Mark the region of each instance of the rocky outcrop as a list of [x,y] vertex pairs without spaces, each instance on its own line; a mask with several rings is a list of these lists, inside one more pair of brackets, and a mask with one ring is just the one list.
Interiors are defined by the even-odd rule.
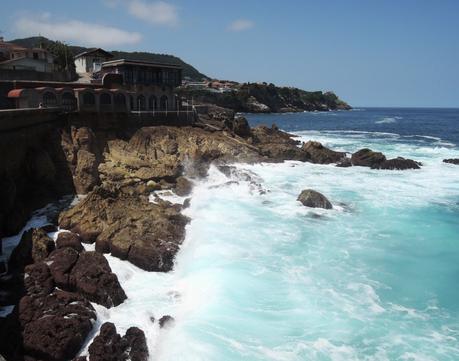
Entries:
[[314,190],[308,189],[306,189],[301,192],[297,200],[300,201],[303,205],[309,207],[316,208],[333,209],[332,205],[328,199],[322,194]]
[[175,320],[172,316],[168,315],[163,315],[159,320],[159,324],[160,328],[165,328],[174,326]]
[[150,271],[168,271],[172,268],[174,257],[185,236],[185,229],[188,219],[180,213],[181,207],[165,202],[154,204],[149,202],[148,197],[125,194],[116,189],[108,189],[99,186],[75,207],[61,214],[59,221],[61,228],[67,229],[85,236],[87,242],[96,242],[96,250],[100,252],[109,252],[114,256],[127,260],[141,268]]
[[353,166],[376,167],[381,164],[387,160],[383,153],[379,152],[375,152],[368,148],[364,148],[352,154],[351,161]]
[[378,169],[398,170],[415,169],[420,169],[420,167],[421,163],[415,161],[410,159],[406,159],[402,157],[398,157],[396,158],[387,160],[377,165],[376,165],[371,168]]
[[459,165],[459,159],[457,158],[453,158],[449,159],[444,159],[443,162],[446,163],[457,165]]
[[33,228],[24,233],[19,243],[12,253],[9,260],[9,268],[15,270],[22,271],[26,265],[27,265],[44,260],[55,248],[55,242],[48,236],[44,230]]
[[187,196],[191,193],[193,187],[193,183],[185,177],[179,177],[178,179],[177,177],[176,185],[174,190],[177,195],[182,197]]
[[99,334],[94,339],[88,349],[89,355],[89,361],[125,361],[129,360],[134,361],[147,361],[148,357],[148,348],[146,342],[145,336],[143,331],[135,327],[132,327],[127,330],[125,335],[122,337],[118,334],[115,325],[112,323],[106,322],[101,326]]
[[83,295],[89,300],[102,305],[108,308],[119,305],[127,298],[124,291],[119,284],[117,276],[113,273],[107,261],[103,255],[95,252],[82,252],[79,256],[77,261],[71,271],[69,279],[71,285],[79,294]]
[[346,157],[346,153],[342,152],[337,152],[323,146],[320,142],[314,141],[308,141],[302,145],[302,150],[307,153],[308,153],[309,157],[308,161],[314,163],[323,164],[336,163],[340,161]]

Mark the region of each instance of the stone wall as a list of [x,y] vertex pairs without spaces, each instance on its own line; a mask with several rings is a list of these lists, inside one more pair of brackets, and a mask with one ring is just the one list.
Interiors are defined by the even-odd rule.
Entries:
[[33,70],[28,70],[24,69],[18,70],[4,69],[0,69],[0,80],[24,80],[47,81],[52,81],[65,82],[73,80],[70,72],[40,72]]

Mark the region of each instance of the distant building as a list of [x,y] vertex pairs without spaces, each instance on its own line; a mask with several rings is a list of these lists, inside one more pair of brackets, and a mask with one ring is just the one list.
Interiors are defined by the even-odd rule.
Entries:
[[54,72],[54,58],[52,54],[46,50],[41,48],[25,48],[12,43],[5,42],[2,36],[0,37],[0,69],[15,70],[31,70],[39,72],[45,72],[49,73]]
[[79,54],[74,57],[75,61],[76,71],[78,73],[94,73],[100,71],[103,63],[113,58],[113,54],[110,53],[100,48],[92,49]]

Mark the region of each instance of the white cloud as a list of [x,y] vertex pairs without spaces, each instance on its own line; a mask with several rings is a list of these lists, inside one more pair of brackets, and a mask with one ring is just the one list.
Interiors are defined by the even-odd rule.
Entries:
[[139,19],[152,24],[156,25],[177,26],[179,17],[177,7],[163,1],[158,1],[152,2],[137,0],[133,0],[128,2],[128,9],[129,13]]
[[236,32],[243,31],[253,28],[255,24],[251,20],[243,19],[239,19],[234,21],[228,26],[228,30]]
[[15,31],[18,36],[26,36],[41,35],[56,40],[74,42],[80,45],[103,47],[137,43],[141,41],[142,35],[136,32],[130,32],[114,27],[91,23],[84,22],[77,20],[59,21],[53,21],[49,13],[42,16],[24,16],[18,19],[14,25]]

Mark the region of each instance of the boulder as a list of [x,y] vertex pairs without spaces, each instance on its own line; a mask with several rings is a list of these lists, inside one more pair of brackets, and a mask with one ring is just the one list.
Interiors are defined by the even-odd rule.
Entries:
[[71,284],[70,279],[70,274],[73,268],[78,260],[79,256],[78,252],[74,249],[69,247],[60,248],[52,252],[47,260],[47,263],[54,281],[57,286],[62,289],[72,291],[74,290]]
[[304,206],[315,208],[317,208],[332,209],[332,205],[328,199],[325,196],[318,192],[310,189],[307,189],[302,191],[297,200],[301,202]]
[[32,228],[24,233],[19,243],[10,256],[9,265],[9,269],[22,271],[26,265],[44,260],[55,248],[55,243],[47,234],[43,229]]
[[95,337],[88,349],[89,355],[89,361],[125,361],[129,360],[134,361],[146,361],[148,358],[148,349],[145,336],[143,331],[135,327],[132,327],[127,330],[125,336],[121,337],[117,332],[115,325],[112,323],[106,322],[101,326],[99,335]]
[[347,167],[351,167],[352,165],[351,159],[349,158],[343,158],[340,162],[336,164],[336,167],[340,167],[344,168]]
[[364,148],[352,154],[351,161],[352,165],[357,166],[361,166],[377,168],[381,164],[387,160],[383,153],[375,152],[368,148]]
[[444,159],[443,162],[446,163],[457,165],[459,165],[459,158],[452,158],[450,159]]
[[24,287],[27,294],[32,296],[37,295],[47,295],[51,293],[54,288],[54,281],[49,268],[44,262],[40,262],[26,266],[25,270],[24,279]]
[[74,293],[57,290],[50,294],[37,296],[27,295],[22,298],[18,306],[18,315],[22,330],[23,346],[25,355],[38,360],[61,361],[72,359],[81,348],[92,327],[92,322],[96,320],[95,311],[89,302],[82,297]]
[[248,122],[246,118],[238,115],[237,117],[236,115],[232,121],[232,125],[231,130],[237,135],[243,138],[246,138],[251,136],[251,129]]
[[308,141],[302,145],[302,150],[309,154],[309,161],[313,163],[323,164],[336,163],[346,157],[346,153],[334,151],[324,146],[319,142],[315,141]]
[[193,183],[185,177],[181,176],[182,177],[177,178],[175,189],[175,193],[179,196],[187,196],[191,193],[193,185]]
[[406,159],[401,157],[397,157],[399,158],[390,159],[383,162],[377,165],[372,166],[373,169],[400,170],[413,169],[420,169],[420,163],[410,159]]
[[159,324],[160,328],[171,327],[174,325],[175,321],[175,320],[172,316],[168,315],[163,315],[159,320]]
[[108,262],[102,254],[95,252],[82,252],[79,256],[77,261],[70,274],[69,281],[76,291],[84,296],[89,300],[102,305],[108,308],[119,305],[127,298],[120,284],[116,275],[112,273]]
[[80,252],[84,250],[84,248],[81,243],[81,237],[78,235],[72,232],[60,232],[58,235],[56,242],[56,248],[61,248],[68,247],[72,248],[78,252]]

